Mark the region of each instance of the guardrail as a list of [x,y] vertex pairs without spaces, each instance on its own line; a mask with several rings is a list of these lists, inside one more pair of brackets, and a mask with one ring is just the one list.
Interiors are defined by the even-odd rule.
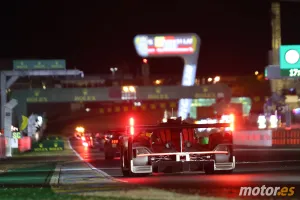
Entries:
[[286,148],[293,147],[300,147],[300,129],[293,129],[289,130],[283,129],[276,129],[272,130],[253,130],[235,131],[233,134],[233,141],[234,145],[249,146],[271,147],[288,147]]
[[233,141],[234,145],[249,146],[257,146],[268,147],[272,147],[272,130],[246,130],[242,131],[237,131],[233,132]]

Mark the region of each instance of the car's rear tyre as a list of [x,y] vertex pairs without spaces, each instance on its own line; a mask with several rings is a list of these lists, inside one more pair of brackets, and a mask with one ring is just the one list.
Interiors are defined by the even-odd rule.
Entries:
[[130,177],[131,175],[130,171],[128,170],[126,170],[122,169],[122,173],[124,177]]
[[113,160],[114,158],[114,157],[109,155],[105,155],[105,160]]
[[204,166],[204,170],[205,174],[214,174],[215,172],[214,168],[214,164],[205,164]]
[[105,153],[105,159],[107,160],[111,160],[115,158],[115,153],[107,151]]

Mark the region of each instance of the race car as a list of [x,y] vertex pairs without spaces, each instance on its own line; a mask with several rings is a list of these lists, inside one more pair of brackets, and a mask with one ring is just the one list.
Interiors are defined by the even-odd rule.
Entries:
[[[233,132],[225,128],[232,126],[228,123],[202,124],[190,124],[184,121],[180,118],[174,119],[170,119],[166,122],[155,125],[139,126],[134,124],[134,119],[130,117],[130,124],[126,130],[126,134],[120,142],[121,153],[120,158],[122,172],[124,176],[143,176],[152,174],[154,172],[162,172],[169,173],[191,171],[203,171],[207,174],[212,174],[216,172],[230,173],[235,167],[235,157],[232,148],[233,141],[232,136]],[[213,132],[211,131],[204,135],[197,130],[201,128],[215,128]],[[209,142],[205,143],[201,142],[206,136]]]
[[115,158],[116,156],[120,154],[120,151],[119,140],[122,135],[124,135],[125,131],[126,130],[109,130],[111,131],[107,131],[104,136],[105,137],[104,148],[105,159],[107,160],[111,160]]
[[75,128],[74,137],[78,139],[81,139],[84,134],[85,130],[83,127],[80,126]]
[[87,147],[94,148],[94,138],[92,134],[93,133],[85,133],[81,138],[83,146]]

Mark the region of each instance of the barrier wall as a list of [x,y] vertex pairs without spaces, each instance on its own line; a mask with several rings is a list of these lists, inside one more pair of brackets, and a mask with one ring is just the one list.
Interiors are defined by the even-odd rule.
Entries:
[[4,136],[0,136],[0,159],[3,158],[7,157],[6,156],[6,141]]
[[271,147],[272,145],[272,130],[249,130],[245,131],[237,131],[233,132],[233,144],[235,145],[250,146],[254,146]]
[[25,152],[31,150],[31,138],[29,137],[24,137],[18,140],[18,146],[19,152]]
[[300,129],[294,129],[288,130],[282,129],[278,129],[273,131],[272,140],[273,147],[274,146],[287,146],[285,147],[292,146],[296,146],[300,147]]
[[50,151],[63,151],[64,149],[64,141],[62,140],[43,140],[45,141],[37,142],[33,143],[32,146],[32,150],[35,151],[41,152]]
[[233,134],[233,141],[234,145],[251,146],[272,147],[300,147],[300,129],[293,129],[289,130],[283,129],[277,129],[275,130],[255,130],[235,131]]

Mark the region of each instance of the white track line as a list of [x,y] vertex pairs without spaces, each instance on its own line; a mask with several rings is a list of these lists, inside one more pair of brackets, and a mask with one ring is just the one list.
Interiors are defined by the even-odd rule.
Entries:
[[59,184],[59,183],[60,174],[61,164],[57,164],[54,172],[50,180],[50,184],[51,186],[55,186]]
[[85,161],[80,155],[80,154],[77,153],[76,150],[74,150],[70,142],[70,140],[68,140],[68,144],[71,150],[72,149],[73,151],[79,159],[86,163],[92,170],[96,170],[99,173],[110,179],[120,182],[128,183],[127,182],[129,181],[120,180],[122,179],[117,179],[111,176],[105,172],[95,167],[91,164]]
[[120,168],[98,168],[101,170],[120,170]]
[[75,151],[71,145],[70,140],[68,140],[68,144],[70,149],[72,149],[72,150],[75,154],[80,160],[84,161],[84,159]]

